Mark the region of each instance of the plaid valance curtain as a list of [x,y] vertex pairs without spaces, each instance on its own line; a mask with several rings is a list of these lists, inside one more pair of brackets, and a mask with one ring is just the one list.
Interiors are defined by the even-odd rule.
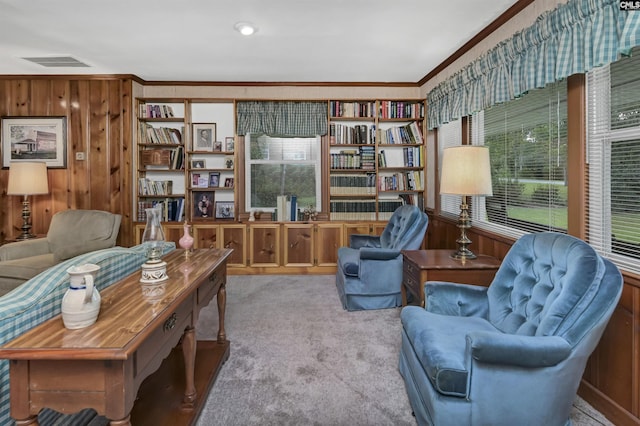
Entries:
[[327,134],[328,111],[326,102],[255,101],[237,103],[237,134],[242,135],[249,133],[263,133],[274,136],[307,137]]
[[629,54],[631,48],[640,43],[640,11],[620,10],[620,0],[572,0],[539,16],[535,24],[517,33],[509,39],[502,42],[482,56],[430,91],[428,95],[428,127],[431,129],[499,103],[509,101],[532,89],[543,87],[549,83],[616,61],[620,54]]

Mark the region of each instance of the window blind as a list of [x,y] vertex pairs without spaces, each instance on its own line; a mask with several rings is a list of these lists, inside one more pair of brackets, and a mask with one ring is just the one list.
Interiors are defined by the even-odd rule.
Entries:
[[[459,119],[445,124],[438,128],[438,169],[441,174],[442,166],[442,158],[444,149],[450,147],[462,145],[462,120]],[[440,195],[442,213],[449,213],[458,216],[460,212],[461,196],[448,194],[446,195]]]
[[587,225],[589,243],[605,256],[610,258],[622,268],[640,273],[640,178],[640,56],[640,48],[634,48],[632,57],[624,58],[610,65],[593,70],[587,74],[587,107],[588,139],[587,143],[588,181],[587,202],[588,206]]

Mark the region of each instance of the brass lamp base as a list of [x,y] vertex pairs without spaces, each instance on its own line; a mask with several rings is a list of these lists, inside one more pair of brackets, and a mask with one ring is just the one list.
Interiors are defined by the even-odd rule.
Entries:
[[22,204],[22,218],[23,222],[21,227],[22,233],[15,240],[21,241],[36,238],[36,236],[30,232],[31,228],[30,219],[31,214],[30,210],[30,206],[27,195],[24,194]]
[[456,241],[458,247],[456,251],[451,254],[451,258],[464,260],[467,259],[475,259],[478,257],[467,247],[471,244],[471,240],[467,236],[465,231],[471,227],[471,220],[468,211],[468,205],[466,201],[467,196],[463,196],[460,208],[461,210],[458,218],[458,222],[457,226],[460,230],[460,236]]

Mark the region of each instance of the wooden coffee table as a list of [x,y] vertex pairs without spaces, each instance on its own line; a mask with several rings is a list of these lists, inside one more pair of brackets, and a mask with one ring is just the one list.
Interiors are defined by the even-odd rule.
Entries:
[[[91,326],[77,330],[65,329],[60,315],[47,321],[22,335],[0,348],[0,358],[10,359],[11,415],[21,425],[36,424],[38,411],[46,407],[65,413],[75,413],[84,408],[92,408],[109,419],[112,425],[166,424],[177,425],[194,423],[222,364],[229,357],[229,342],[226,338],[224,327],[226,296],[226,265],[231,249],[196,249],[188,259],[182,250],[175,250],[166,256],[168,280],[154,292],[143,292],[139,282],[140,272],[136,272],[101,292],[101,309],[97,322]],[[217,295],[219,325],[217,342],[196,342],[195,332],[199,311]]]
[[425,307],[424,282],[429,281],[441,281],[488,286],[492,281],[501,263],[498,259],[485,255],[477,255],[476,259],[464,261],[452,258],[451,254],[455,250],[403,250],[403,280],[401,288],[402,300],[402,305],[406,307],[408,297],[407,292],[412,296],[415,304]]

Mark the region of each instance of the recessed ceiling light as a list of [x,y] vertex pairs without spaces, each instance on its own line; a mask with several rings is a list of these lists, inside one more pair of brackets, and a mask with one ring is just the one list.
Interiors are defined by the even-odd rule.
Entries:
[[235,24],[234,28],[243,35],[248,36],[253,34],[257,31],[257,27],[254,25],[248,22],[239,22]]

